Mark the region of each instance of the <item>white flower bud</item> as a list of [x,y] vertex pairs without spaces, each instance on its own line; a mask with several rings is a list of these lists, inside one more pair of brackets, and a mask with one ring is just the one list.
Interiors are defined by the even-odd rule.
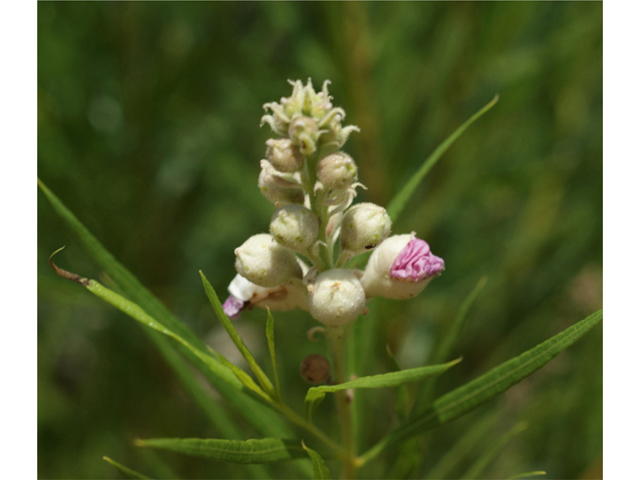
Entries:
[[272,216],[270,227],[270,233],[281,245],[294,251],[300,253],[307,253],[315,243],[317,239],[319,226],[318,218],[308,209],[300,205],[288,205],[278,209]]
[[317,178],[327,190],[344,190],[357,180],[357,168],[355,163],[351,157],[345,153],[341,152],[337,152],[323,158],[318,162],[317,171]]
[[392,236],[383,241],[371,256],[360,280],[368,298],[379,296],[392,299],[408,299],[420,293],[432,279],[439,275],[444,269],[444,260],[432,254],[428,245],[425,241],[416,238],[415,233]]
[[289,136],[293,144],[298,147],[301,153],[305,155],[311,155],[316,149],[316,142],[318,138],[318,128],[316,122],[311,118],[302,116],[295,119],[290,123],[289,130]]
[[258,186],[261,192],[268,200],[277,205],[304,203],[304,193],[300,187],[296,184],[285,180],[279,177],[275,169],[270,163],[265,161],[258,179]]
[[340,238],[343,250],[350,251],[354,256],[363,253],[376,247],[389,235],[392,223],[390,218],[386,211],[383,207],[370,203],[362,203],[354,206],[347,210],[342,218]]
[[298,171],[302,168],[304,159],[296,147],[292,145],[291,139],[282,138],[284,139],[269,139],[266,143],[268,148],[266,154],[269,161],[278,171],[290,173]]
[[251,237],[242,245],[235,250],[236,258],[235,266],[238,273],[256,285],[267,287],[274,287],[289,283],[293,278],[302,279],[302,270],[294,253],[278,244],[270,234],[259,234]]
[[365,291],[356,277],[349,269],[332,269],[319,274],[316,278],[312,286],[310,286],[309,305],[311,315],[317,320],[327,325],[332,325],[336,326],[345,324],[355,320],[365,307]]

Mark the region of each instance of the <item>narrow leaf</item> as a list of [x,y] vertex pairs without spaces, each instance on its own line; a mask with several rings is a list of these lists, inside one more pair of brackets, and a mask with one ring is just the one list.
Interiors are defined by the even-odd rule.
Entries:
[[259,387],[249,375],[240,368],[234,364],[230,362],[222,355],[218,353],[218,357],[222,364],[229,368],[243,385],[258,395],[265,399],[265,401],[270,402],[271,400],[269,396]]
[[[89,280],[86,288],[99,297],[144,325],[174,339],[184,346],[206,365],[217,376],[224,379],[229,384],[253,397],[269,404],[270,399],[255,383],[247,374],[218,354],[224,364],[214,358],[209,354],[198,349],[181,337],[161,324],[149,315],[137,305],[115,293],[94,280]],[[244,377],[240,380],[243,373]]]
[[493,100],[483,107],[465,122],[436,148],[433,152],[425,161],[418,171],[414,174],[401,190],[396,194],[387,207],[387,212],[393,221],[395,222],[420,183],[440,158],[455,141],[456,139],[460,137],[469,126],[495,105],[499,98],[497,94]]
[[[189,328],[174,315],[121,264],[104,247],[63,203],[38,178],[38,185],[54,209],[65,222],[91,256],[109,276],[122,290],[126,296],[141,307],[144,311],[200,349],[204,349],[204,344]],[[280,417],[260,403],[238,391],[237,388],[214,374],[211,370],[186,348],[178,346],[178,350],[197,366],[206,377],[237,411],[241,413],[258,431],[267,436],[287,437],[291,435],[291,430]],[[228,437],[239,437],[239,431],[226,412],[217,404],[209,399],[209,417],[216,422],[215,426],[218,431]],[[144,329],[185,384],[186,369],[179,365],[175,355],[170,358],[166,353],[176,347],[162,334]],[[201,391],[196,398],[201,400],[208,395]],[[197,387],[197,383],[190,382],[191,391]],[[217,407],[218,413],[212,413]]]
[[135,440],[136,446],[158,448],[212,460],[243,464],[252,463],[268,463],[307,457],[305,451],[296,440],[285,440],[273,438],[253,439],[243,441],[233,440],[189,438],[185,439],[159,439]]
[[200,273],[206,294],[218,318],[227,332],[229,336],[247,362],[250,368],[255,375],[263,389],[272,397],[275,397],[275,391],[269,379],[257,363],[232,324],[230,319],[225,313],[215,291],[201,270]]
[[528,425],[524,422],[520,422],[505,434],[496,442],[487,449],[468,469],[460,478],[473,479],[481,478],[482,474],[488,466],[499,454],[506,445],[512,438],[526,429]]
[[584,335],[594,326],[602,320],[602,309],[523,354],[504,363],[478,378],[436,399],[428,410],[412,417],[378,442],[373,448],[360,457],[360,462],[365,463],[376,456],[387,448],[413,436],[456,419],[488,401],[535,372]]
[[508,478],[508,480],[514,480],[526,478],[536,476],[546,475],[546,471],[533,471],[529,472],[518,474]]
[[277,369],[275,348],[274,331],[274,319],[272,314],[269,308],[267,306],[267,317],[266,334],[270,356],[271,358],[273,371],[274,375],[274,379],[276,384],[276,392],[279,399],[282,399],[282,392]]
[[432,365],[371,376],[363,377],[336,385],[326,385],[315,387],[309,389],[305,398],[305,408],[309,417],[317,406],[324,398],[327,393],[331,393],[352,388],[365,388],[370,389],[379,388],[396,387],[406,383],[420,380],[429,376],[441,374],[462,360],[461,358],[442,365]]
[[104,456],[103,459],[104,460],[113,466],[123,474],[126,478],[133,479],[150,479],[151,477],[146,476],[135,471],[113,460],[108,457]]
[[[465,325],[468,313],[475,301],[487,282],[487,277],[483,276],[478,282],[474,288],[468,295],[463,302],[453,323],[442,340],[438,345],[429,363],[437,364],[446,361],[450,356],[453,348],[457,342]],[[431,400],[437,381],[437,377],[425,382],[419,392],[412,413],[419,411],[428,405]]]
[[[409,398],[409,392],[407,383],[399,386],[396,392],[395,403],[395,410],[398,417],[401,421],[406,419],[408,414]],[[400,371],[402,370],[389,345],[387,343],[386,347],[387,353],[391,361],[395,371]]]
[[313,478],[316,480],[324,480],[332,478],[326,465],[323,459],[317,452],[310,448],[305,445],[303,440],[302,446],[309,456],[311,458],[313,470]]

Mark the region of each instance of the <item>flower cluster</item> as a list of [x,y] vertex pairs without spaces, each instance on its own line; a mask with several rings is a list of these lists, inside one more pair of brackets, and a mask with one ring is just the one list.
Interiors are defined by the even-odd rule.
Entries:
[[[266,158],[260,161],[261,171],[257,184],[263,195],[278,208],[272,216],[269,233],[256,234],[235,250],[237,275],[228,287],[230,295],[223,305],[225,312],[232,318],[237,318],[242,310],[254,306],[279,310],[298,308],[309,311],[315,319],[327,325],[340,326],[355,320],[365,310],[365,301],[376,296],[397,299],[410,298],[420,293],[431,279],[439,275],[444,269],[444,261],[431,253],[429,245],[413,233],[389,237],[392,221],[384,208],[371,203],[352,204],[359,187],[356,164],[350,156],[340,150],[351,132],[359,130],[354,126],[342,127],[345,111],[332,105],[326,80],[320,93],[315,91],[310,81],[305,85],[296,80],[291,96],[263,106],[270,112],[261,119],[281,138],[267,140]],[[347,262],[356,256],[374,250],[364,271],[346,268]]]

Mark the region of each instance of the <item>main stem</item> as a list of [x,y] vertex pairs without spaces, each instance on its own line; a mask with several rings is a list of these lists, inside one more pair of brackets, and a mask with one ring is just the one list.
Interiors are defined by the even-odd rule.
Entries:
[[[356,469],[354,461],[355,457],[355,446],[353,432],[352,412],[351,411],[352,399],[348,390],[335,391],[335,395],[342,438],[342,445],[348,455],[342,459],[343,466],[342,473],[342,479],[349,479],[355,478],[355,473]],[[339,384],[347,381],[346,362],[345,354],[346,346],[346,337],[344,325],[335,327],[327,326],[327,335],[334,369],[335,383]]]

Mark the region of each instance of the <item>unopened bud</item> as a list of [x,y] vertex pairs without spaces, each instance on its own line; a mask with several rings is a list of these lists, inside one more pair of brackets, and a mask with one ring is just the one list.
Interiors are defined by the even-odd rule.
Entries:
[[332,269],[319,274],[310,288],[309,302],[310,312],[314,318],[324,324],[337,326],[345,324],[355,320],[365,307],[365,292],[359,281],[351,271],[346,269]]
[[319,354],[313,354],[305,357],[300,367],[300,373],[305,380],[312,384],[317,384],[326,382],[329,378],[331,373],[331,368],[329,362],[325,357]]
[[318,128],[316,123],[312,118],[301,116],[291,122],[289,126],[289,136],[293,144],[298,147],[301,153],[305,155],[311,155],[316,149],[316,143],[318,136]]
[[392,223],[390,218],[386,211],[383,207],[370,203],[362,203],[352,207],[346,211],[342,219],[340,237],[343,250],[351,251],[355,255],[363,253],[376,247],[389,235]]
[[317,171],[317,177],[326,189],[333,190],[344,190],[357,180],[357,168],[355,163],[351,157],[345,153],[341,152],[337,152],[323,158],[318,162]]
[[258,181],[258,186],[261,192],[268,200],[277,205],[294,204],[300,204],[304,202],[304,193],[300,187],[293,183],[287,182],[281,178],[274,172],[275,168],[268,162],[263,162],[270,167],[262,168]]
[[319,224],[318,219],[310,210],[300,205],[288,205],[278,209],[272,216],[270,227],[270,233],[281,245],[294,251],[300,253],[307,253],[317,240]]
[[270,234],[259,234],[251,237],[235,250],[236,258],[235,266],[238,273],[256,285],[267,287],[274,287],[288,283],[294,278],[302,279],[302,270],[293,252],[279,245]]
[[290,173],[298,171],[302,168],[304,159],[296,147],[292,143],[290,139],[284,138],[280,139],[269,139],[266,143],[268,148],[266,154],[269,161],[278,171]]
[[444,268],[444,261],[431,253],[429,246],[424,240],[416,238],[414,234],[405,234],[390,237],[383,241],[370,257],[363,275],[360,280],[368,298],[378,296],[393,299],[408,299],[420,293],[432,279],[440,275]]

